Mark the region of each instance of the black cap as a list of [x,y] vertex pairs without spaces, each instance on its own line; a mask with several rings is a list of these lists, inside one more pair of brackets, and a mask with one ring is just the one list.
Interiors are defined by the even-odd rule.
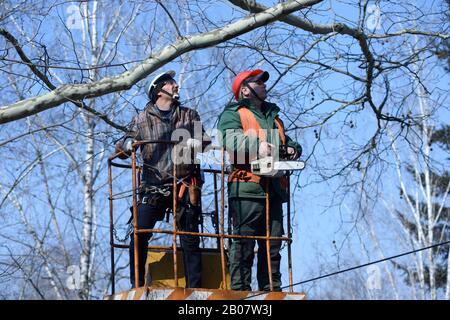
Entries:
[[253,82],[260,81],[266,82],[269,78],[270,74],[266,71],[263,72],[255,76],[247,78],[245,81],[247,83]]

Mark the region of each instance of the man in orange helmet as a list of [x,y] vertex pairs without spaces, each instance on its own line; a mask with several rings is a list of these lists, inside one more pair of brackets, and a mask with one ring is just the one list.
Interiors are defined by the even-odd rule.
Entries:
[[[275,105],[265,101],[267,94],[265,82],[269,79],[269,72],[258,69],[239,73],[235,78],[232,85],[232,91],[237,102],[227,105],[219,118],[218,128],[222,136],[222,144],[230,156],[232,169],[229,175],[228,185],[229,212],[232,222],[233,234],[252,236],[266,236],[266,214],[265,191],[270,193],[270,213],[269,224],[270,236],[279,237],[283,235],[283,222],[282,203],[287,201],[286,177],[274,178],[266,178],[253,174],[250,169],[250,161],[269,156],[279,157],[283,152],[283,157],[288,160],[295,160],[301,155],[302,149],[300,145],[285,135],[283,124],[277,115],[281,109]],[[253,263],[255,241],[250,239],[233,239],[230,251],[230,261],[229,266],[231,278],[231,289],[236,290],[251,290],[251,270]],[[266,245],[265,240],[258,240],[258,252],[257,277],[259,290],[266,291],[270,290],[267,262]],[[270,243],[270,250],[272,277],[274,291],[281,291],[280,255],[281,241],[273,239]]]

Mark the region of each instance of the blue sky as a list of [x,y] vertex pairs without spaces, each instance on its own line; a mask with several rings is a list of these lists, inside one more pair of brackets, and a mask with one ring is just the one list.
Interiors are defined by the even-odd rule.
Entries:
[[[369,108],[356,113],[354,107],[337,115],[322,128],[321,141],[299,179],[299,185],[292,197],[294,214],[293,274],[294,282],[318,275],[324,271],[318,269],[319,262],[326,265],[326,271],[333,271],[354,259],[355,264],[366,261],[367,255],[360,245],[360,240],[367,243],[369,253],[374,257],[367,237],[353,228],[356,214],[355,195],[348,194],[342,205],[329,206],[334,196],[333,191],[339,188],[339,180],[318,183],[314,183],[318,178],[317,167],[323,165],[332,168],[352,155],[345,153],[350,144],[356,147],[372,135],[376,127],[375,117]],[[305,63],[292,74],[286,75],[273,90],[274,95],[281,95],[281,101],[269,96],[269,100],[282,107],[282,119],[289,123],[292,115],[298,114],[298,109],[310,107],[327,93],[341,99],[340,93],[350,82],[348,77],[334,74],[318,79],[306,86],[295,89],[294,85],[310,73],[312,66]],[[200,79],[187,80],[181,91],[182,100],[205,88],[198,84],[205,81],[213,84],[211,91],[204,97],[189,101],[200,113],[207,129],[212,129],[220,110],[230,99],[229,89],[233,75],[230,71],[213,68],[210,74],[200,73]],[[227,58],[236,72],[250,68],[259,67],[271,72],[270,86],[277,74],[274,68],[257,54],[248,54],[250,50],[234,50]],[[332,1],[319,5],[325,10],[331,7],[335,15],[327,13],[320,15],[308,16],[311,20],[322,23],[345,22],[353,26],[358,13],[352,6]],[[59,39],[63,46],[54,46],[48,50],[71,50],[71,41],[50,29],[62,19],[67,19],[69,3],[56,8],[60,16],[52,15],[45,20],[49,24],[40,27],[46,30],[40,39],[45,43],[51,43],[53,38]],[[215,54],[215,47],[184,55],[164,67],[164,71],[171,69],[181,72],[183,60],[190,56],[195,67],[210,63],[209,57]],[[104,185],[97,195],[97,202],[100,230],[97,240],[107,246],[108,238],[102,236],[107,235],[107,190]],[[300,129],[289,134],[304,146],[304,158],[311,154],[316,140],[315,131],[320,127]],[[241,17],[240,10],[231,10],[227,4],[207,7],[208,16],[215,22],[229,19],[232,14],[235,19]],[[144,107],[146,100],[143,89],[152,76],[142,81],[132,88],[129,93],[138,91],[137,95],[129,101],[140,110]],[[340,34],[337,38],[341,47],[348,46],[349,52],[359,54],[360,50],[355,41]],[[394,176],[383,182],[384,193],[392,196],[393,203],[397,192]],[[117,204],[116,216],[122,214],[120,230],[125,231],[123,223],[127,218],[128,202],[124,200]],[[153,22],[144,15],[140,18],[143,31],[148,31],[152,26],[161,24],[164,16],[157,16]],[[441,78],[440,88],[444,91],[448,89],[448,74],[435,69],[429,79]],[[120,123],[125,125],[136,112],[130,105],[116,116]],[[263,28],[231,41],[243,44],[264,34]],[[395,246],[387,233],[384,249],[393,254],[404,250]],[[72,110],[70,105],[42,114],[49,119],[55,119],[67,109]],[[388,44],[383,47],[377,46],[373,48],[377,53],[394,54],[395,44]],[[78,72],[61,71],[63,81],[80,80]],[[131,188],[129,176],[122,176],[117,190],[127,190]],[[316,111],[323,113],[334,109],[338,104],[334,102],[325,102]],[[122,134],[116,130],[109,128],[106,134],[112,152],[112,140]],[[302,126],[311,123],[315,116],[307,115],[293,124]],[[283,283],[288,285],[286,265],[287,251],[283,250]],[[158,46],[162,47],[173,39],[170,25],[168,31]],[[25,204],[25,208],[42,206],[42,213],[47,210],[44,203],[35,202]],[[12,177],[23,167],[23,163],[18,163],[6,176]],[[349,70],[362,78],[365,74],[352,63]],[[110,97],[98,98],[98,105],[107,107]],[[277,66],[281,69],[292,60],[280,58]],[[299,55],[304,51],[304,45],[300,42],[294,47]],[[315,101],[310,93],[319,84],[326,92],[315,91]],[[436,115],[439,120],[448,119],[448,110]],[[2,139],[15,134],[2,127]],[[98,185],[106,181],[106,163],[102,163],[104,172]],[[16,131],[26,130],[26,126],[24,122],[15,125]],[[137,56],[145,58],[154,48],[149,46],[146,51]],[[433,3],[421,0],[417,6],[425,8]],[[81,194],[73,199],[73,207],[80,203]],[[29,179],[29,183],[40,180],[37,174]],[[132,52],[132,43],[121,44]],[[312,59],[318,54],[313,50],[307,57]],[[381,97],[374,88],[376,101],[381,101]],[[73,129],[83,131],[83,126],[79,123]],[[345,67],[342,61],[338,59],[335,66]],[[57,163],[63,157],[57,154],[53,159]],[[328,43],[321,43],[320,48],[329,49]],[[395,80],[395,86],[400,87],[403,80]],[[118,68],[107,72],[118,73],[123,69]],[[393,167],[377,167],[388,172]],[[350,119],[355,124],[352,130],[348,125]],[[386,22],[381,11],[381,26]],[[125,56],[117,56],[118,61],[125,60]],[[47,219],[36,214],[36,220]],[[33,95],[40,92],[36,90],[26,94]],[[34,30],[30,27],[25,30],[31,34]],[[127,281],[123,281],[123,289],[128,286]],[[143,32],[140,37],[152,36]],[[295,175],[290,182],[298,182]],[[389,10],[384,3],[381,9]],[[383,210],[376,206],[374,212]],[[122,262],[126,263],[127,257],[126,253]],[[42,226],[46,225],[47,221],[41,221]],[[344,238],[352,229],[349,238]],[[343,247],[338,255],[337,248]],[[10,154],[10,160],[17,157]],[[61,199],[66,196],[62,190]],[[261,1],[268,4],[274,1]],[[75,40],[80,41],[79,34]],[[71,74],[71,80],[66,74]],[[191,29],[190,33],[197,32]]]

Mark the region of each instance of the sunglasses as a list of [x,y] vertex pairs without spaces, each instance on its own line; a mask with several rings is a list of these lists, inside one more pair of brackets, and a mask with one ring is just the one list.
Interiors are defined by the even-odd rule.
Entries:
[[263,85],[265,82],[261,80],[258,80],[254,81],[250,81],[246,83],[256,83],[258,85]]

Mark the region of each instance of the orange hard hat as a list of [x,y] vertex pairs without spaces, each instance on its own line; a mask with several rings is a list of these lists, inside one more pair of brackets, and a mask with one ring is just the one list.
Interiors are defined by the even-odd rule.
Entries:
[[245,71],[238,74],[235,78],[232,84],[232,91],[234,95],[236,100],[239,100],[239,95],[241,86],[246,79],[253,77],[257,77],[264,82],[266,82],[269,78],[269,73],[260,69],[254,69],[256,70]]

